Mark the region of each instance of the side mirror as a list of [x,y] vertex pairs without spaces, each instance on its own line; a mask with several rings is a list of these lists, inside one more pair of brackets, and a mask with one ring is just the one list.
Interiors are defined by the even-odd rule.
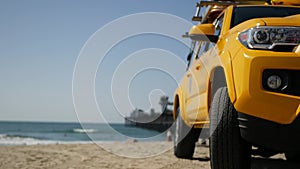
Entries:
[[214,35],[215,31],[215,26],[212,24],[200,24],[192,27],[187,35],[184,35],[184,37],[188,37],[192,39],[193,40],[200,41],[204,41],[216,43],[218,40],[218,36]]
[[193,54],[193,51],[189,52],[189,53],[187,57],[187,61],[190,62],[191,59]]
[[193,51],[191,50],[188,55],[187,58],[187,63],[186,72],[188,70],[190,65],[193,54]]

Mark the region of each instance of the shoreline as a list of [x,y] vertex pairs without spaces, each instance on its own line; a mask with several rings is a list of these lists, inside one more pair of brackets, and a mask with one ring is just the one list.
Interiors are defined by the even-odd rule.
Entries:
[[60,125],[55,125],[51,123],[30,123],[26,122],[22,123],[16,122],[0,122],[0,146],[26,145],[53,144],[83,144],[99,142],[125,141],[129,139],[135,139],[139,141],[163,141],[167,139],[164,133],[159,133],[155,131],[133,127],[124,126],[123,124],[114,124],[114,126],[108,126],[108,124],[89,124],[83,128],[80,124],[66,123],[56,123]]
[[115,140],[109,141],[65,141],[47,140],[34,140],[36,141],[31,143],[29,142],[25,143],[20,142],[16,143],[1,143],[0,141],[0,147],[4,147],[19,146],[23,146],[48,145],[67,145],[69,144],[74,145],[79,144],[77,145],[86,144],[108,144],[119,143],[117,144],[124,143],[138,143],[136,142],[143,143],[156,143],[160,142],[173,143],[172,141],[163,141],[155,140],[151,141],[147,140],[131,139],[129,139],[122,141],[123,140],[117,141],[113,141]]

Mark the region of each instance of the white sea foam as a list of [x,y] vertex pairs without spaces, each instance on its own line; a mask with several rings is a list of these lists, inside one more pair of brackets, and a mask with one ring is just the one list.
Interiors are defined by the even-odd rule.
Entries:
[[42,140],[28,137],[14,136],[2,134],[0,134],[0,146],[7,146],[24,145],[40,145],[57,144],[83,144],[98,143],[102,143],[106,141],[99,141],[95,142],[91,141],[62,141],[46,140]]
[[95,129],[83,129],[77,128],[79,129],[73,129],[73,132],[82,133],[95,133],[99,131]]
[[37,139],[28,137],[16,136],[6,135],[0,134],[0,145],[29,145],[46,144],[56,144],[60,143],[58,141],[42,140]]

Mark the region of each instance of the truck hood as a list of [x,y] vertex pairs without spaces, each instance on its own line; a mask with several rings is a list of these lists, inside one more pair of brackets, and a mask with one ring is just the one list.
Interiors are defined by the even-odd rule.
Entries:
[[241,32],[254,27],[263,26],[287,26],[300,27],[300,14],[296,14],[298,15],[294,15],[286,17],[282,17],[264,18],[257,18],[246,21],[234,27],[226,33],[228,34],[226,35],[230,35]]
[[300,26],[300,14],[296,14],[298,15],[287,16],[289,17],[277,18],[261,18],[262,21],[265,22],[266,27],[267,26]]

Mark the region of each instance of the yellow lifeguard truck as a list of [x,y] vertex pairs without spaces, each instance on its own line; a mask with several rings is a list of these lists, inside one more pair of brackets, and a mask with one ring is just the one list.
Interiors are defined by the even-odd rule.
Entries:
[[174,95],[174,117],[176,121],[174,153],[178,158],[193,158],[195,143],[198,139],[201,130],[210,129],[210,154],[212,169],[251,169],[251,154],[256,154],[268,157],[277,153],[285,153],[287,160],[300,162],[300,46],[300,0],[274,0],[270,1],[254,0],[236,0],[234,1],[200,1],[197,5],[197,11],[192,20],[199,22],[185,36],[192,40],[191,51],[187,58],[187,70]]

